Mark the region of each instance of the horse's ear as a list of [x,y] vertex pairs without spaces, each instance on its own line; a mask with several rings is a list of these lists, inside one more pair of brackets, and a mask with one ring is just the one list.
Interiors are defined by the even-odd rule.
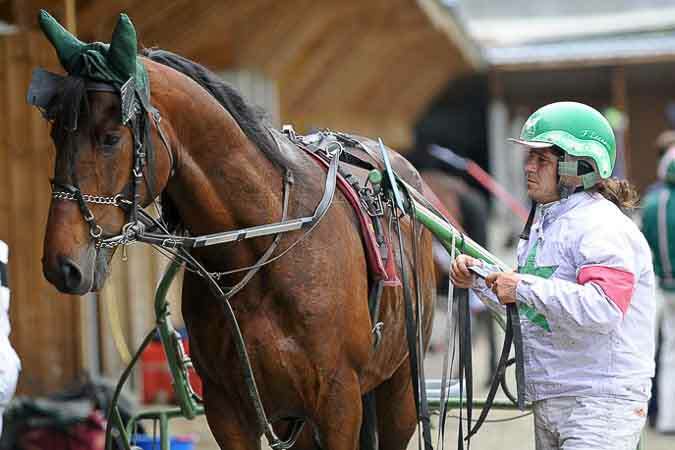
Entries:
[[62,26],[45,10],[40,10],[38,17],[39,24],[43,32],[55,48],[59,60],[66,71],[70,72],[75,61],[74,57],[80,54],[82,48],[86,45],[78,39]]
[[122,13],[119,18],[114,31],[107,57],[108,61],[117,72],[124,77],[125,81],[131,77],[136,75],[137,41],[136,32],[132,22],[126,14]]

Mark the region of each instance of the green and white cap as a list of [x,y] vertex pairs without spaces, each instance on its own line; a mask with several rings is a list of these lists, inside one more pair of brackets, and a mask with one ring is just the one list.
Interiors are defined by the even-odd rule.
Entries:
[[584,104],[576,102],[557,102],[545,106],[534,112],[527,120],[523,127],[519,138],[508,140],[533,148],[549,148],[555,146],[561,149],[569,156],[580,158],[589,159],[593,162],[594,169],[600,178],[605,179],[611,176],[616,158],[616,146],[614,133],[610,124],[602,114],[593,108]]

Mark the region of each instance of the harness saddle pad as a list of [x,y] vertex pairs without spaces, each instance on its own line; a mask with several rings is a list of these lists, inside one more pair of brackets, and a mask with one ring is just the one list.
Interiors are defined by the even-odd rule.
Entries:
[[[387,242],[387,257],[385,262],[380,255],[379,248],[375,234],[371,217],[362,208],[358,193],[354,189],[345,179],[342,175],[337,174],[337,186],[350,203],[358,218],[361,227],[362,237],[367,258],[368,267],[373,279],[383,282],[384,286],[400,286],[401,283],[397,275],[394,257],[388,234],[385,232],[384,237]],[[318,155],[309,151],[306,152],[323,167],[327,170],[330,163]]]

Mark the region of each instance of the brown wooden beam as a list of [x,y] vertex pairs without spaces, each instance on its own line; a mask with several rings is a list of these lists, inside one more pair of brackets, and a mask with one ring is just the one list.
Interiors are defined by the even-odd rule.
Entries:
[[620,111],[624,117],[624,124],[614,131],[623,135],[617,136],[623,145],[623,156],[625,167],[625,176],[628,180],[632,174],[631,171],[632,159],[630,141],[630,120],[626,119],[630,117],[629,112],[628,91],[626,74],[624,66],[617,66],[612,69],[611,76],[611,93],[612,105]]
[[77,5],[77,0],[64,0],[64,25],[66,29],[70,31],[73,35],[77,35],[77,11],[76,13]]

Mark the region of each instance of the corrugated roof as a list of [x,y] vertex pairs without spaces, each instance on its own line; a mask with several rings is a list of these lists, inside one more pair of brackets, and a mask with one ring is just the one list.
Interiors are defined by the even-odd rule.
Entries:
[[485,46],[489,47],[510,46],[565,39],[576,39],[613,34],[623,34],[643,32],[656,32],[675,28],[675,6],[668,7],[645,9],[620,10],[610,13],[567,15],[552,15],[545,17],[534,17],[524,14],[516,18],[501,18],[473,19],[468,15],[467,25],[471,36]]
[[538,43],[505,47],[494,47],[485,49],[485,55],[490,65],[499,67],[508,66],[524,66],[535,65],[539,66],[590,65],[601,65],[605,63],[633,63],[660,60],[675,60],[675,29],[666,32],[617,35],[588,39],[568,40],[556,42]]

